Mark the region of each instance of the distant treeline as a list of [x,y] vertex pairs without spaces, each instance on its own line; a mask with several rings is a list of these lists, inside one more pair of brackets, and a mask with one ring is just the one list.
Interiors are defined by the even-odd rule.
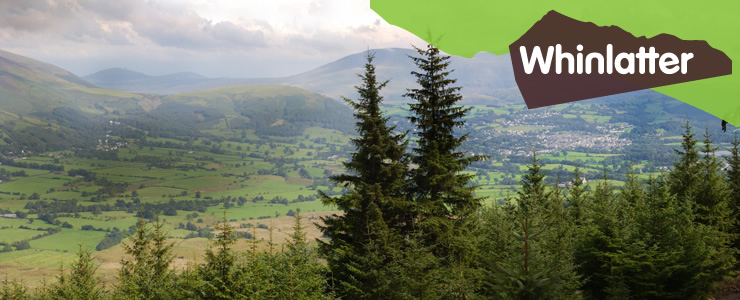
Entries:
[[35,169],[53,171],[64,171],[64,166],[60,165],[50,164],[41,164],[33,162],[28,162],[21,160],[14,160],[7,157],[0,156],[0,164],[13,167]]
[[208,207],[221,204],[224,200],[216,199],[190,200],[171,201],[162,203],[141,203],[136,197],[131,201],[125,201],[121,199],[116,200],[115,204],[105,203],[100,203],[84,205],[78,204],[78,200],[57,200],[47,201],[43,200],[35,201],[30,201],[25,204],[24,208],[28,210],[28,214],[38,214],[39,219],[54,225],[56,217],[65,216],[70,216],[75,213],[89,212],[96,213],[115,211],[124,211],[128,213],[134,213],[146,219],[154,219],[158,214],[171,215],[176,215],[176,211],[190,211],[205,212]]

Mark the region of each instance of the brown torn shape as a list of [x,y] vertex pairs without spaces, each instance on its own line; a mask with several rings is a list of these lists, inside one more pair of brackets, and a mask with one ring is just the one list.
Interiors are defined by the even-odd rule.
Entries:
[[[636,37],[616,26],[601,27],[589,22],[581,22],[551,10],[541,20],[537,22],[520,38],[510,45],[510,54],[517,83],[528,108],[534,108],[605,96],[685,82],[732,74],[732,61],[723,52],[713,48],[706,41],[686,41],[669,34],[660,34],[652,38]],[[620,52],[638,54],[642,46],[647,53],[652,46],[657,54],[662,55],[672,52],[679,61],[672,61],[671,57],[654,59],[654,74],[650,74],[650,59],[640,60],[634,57],[634,74],[620,74],[616,66],[612,64],[612,74],[607,74],[608,59],[607,50],[610,43],[612,50],[611,60],[613,64]],[[535,46],[539,46],[543,58],[547,57],[549,46],[553,46],[552,55],[547,75],[542,72],[540,61],[536,62],[532,70],[533,55]],[[557,47],[559,43],[563,53],[570,53],[573,57],[573,74],[569,74],[569,59],[561,59],[561,74],[556,74]],[[588,59],[588,54],[593,52],[600,53],[604,61],[603,74],[599,74],[599,59],[595,58]],[[522,59],[521,46],[525,46],[525,59],[530,66],[530,74],[525,73],[525,63]],[[583,63],[580,69],[582,73],[578,74],[577,53],[582,53]],[[586,74],[586,66],[589,59],[591,63],[591,74]],[[622,72],[628,65],[628,60],[621,60]],[[676,72],[671,74],[664,73],[665,69]],[[644,70],[640,70],[640,62],[645,66]]]

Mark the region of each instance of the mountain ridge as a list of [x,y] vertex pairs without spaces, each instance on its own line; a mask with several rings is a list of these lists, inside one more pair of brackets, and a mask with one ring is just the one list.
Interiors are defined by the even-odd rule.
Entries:
[[[184,79],[166,77],[173,75],[153,76],[125,82],[96,80],[89,75],[84,78],[102,87],[127,91],[165,95],[202,90],[226,86],[280,84],[300,87],[337,99],[343,97],[354,98],[358,97],[354,88],[357,83],[357,74],[362,73],[366,60],[367,50],[346,56],[313,69],[290,76],[270,78],[215,78],[199,77]],[[465,104],[488,104],[504,102],[509,103],[521,100],[514,78],[511,63],[508,55],[498,56],[488,53],[480,53],[470,59],[452,56],[450,68],[454,70],[452,78],[458,78],[458,85],[464,87],[462,92]],[[408,88],[415,88],[416,82],[410,72],[416,68],[409,56],[419,55],[415,50],[402,48],[385,48],[368,50],[375,56],[374,62],[379,80],[390,80],[383,93],[388,103],[400,103],[406,101],[402,96]]]

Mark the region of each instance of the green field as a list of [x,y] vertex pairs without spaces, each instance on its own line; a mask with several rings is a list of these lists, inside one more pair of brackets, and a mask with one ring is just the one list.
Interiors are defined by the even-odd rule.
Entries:
[[[318,213],[332,212],[337,208],[324,205],[318,198],[319,191],[341,194],[341,187],[332,186],[328,176],[344,172],[343,164],[352,150],[349,134],[331,129],[309,127],[296,137],[279,137],[259,135],[253,130],[232,130],[222,118],[200,131],[212,137],[186,140],[166,137],[149,137],[145,145],[135,140],[116,152],[117,159],[77,156],[73,151],[61,151],[28,156],[22,161],[63,166],[65,171],[53,171],[0,165],[7,172],[24,172],[26,176],[16,176],[0,184],[0,210],[30,212],[26,205],[37,203],[68,203],[73,200],[79,208],[68,212],[60,212],[50,224],[42,220],[42,211],[29,214],[34,223],[26,219],[0,219],[0,227],[4,227],[0,241],[7,244],[28,240],[32,249],[0,254],[0,264],[10,265],[6,269],[14,272],[25,267],[39,268],[38,273],[58,266],[60,259],[69,259],[81,244],[92,251],[109,231],[118,230],[125,232],[137,222],[137,215],[145,210],[159,215],[176,246],[176,253],[190,253],[196,245],[205,245],[204,238],[188,238],[199,233],[184,227],[189,223],[199,230],[210,230],[219,221],[272,223],[277,218],[282,220],[289,212]],[[592,189],[606,168],[611,175],[624,170],[619,152],[594,153],[585,151],[543,149],[537,157],[548,162],[542,168],[548,175],[551,183],[559,173],[558,183],[565,184],[577,166],[582,173],[592,177],[588,184]],[[465,172],[473,176],[471,183],[478,186],[475,195],[482,198],[485,205],[491,205],[508,197],[515,197],[523,173],[527,171],[528,160],[514,160],[510,157],[494,155],[494,159],[469,167]],[[470,130],[491,132],[495,135],[536,136],[557,129],[555,125],[533,125],[517,120],[539,112],[525,110],[523,105],[482,106],[476,104],[466,119],[476,124]],[[612,123],[612,116],[600,114],[598,107],[576,103],[554,109],[534,119],[553,116],[568,120],[580,120],[596,126]],[[408,116],[408,106],[388,105],[382,107],[386,114],[402,118]],[[18,226],[34,228],[61,227],[63,223],[67,227],[52,235],[34,238],[44,231],[22,229]],[[208,91],[184,97],[195,104],[205,96],[224,97],[221,91]],[[635,163],[639,178],[645,179],[660,173],[647,173],[648,165],[645,161]],[[120,245],[97,253],[110,258],[115,265]],[[201,206],[166,210],[169,204],[189,202],[200,202]],[[673,145],[680,142],[680,136],[673,134],[656,139],[664,144]],[[92,172],[95,177],[69,176],[71,170]],[[531,145],[525,145],[517,155],[531,156]],[[477,152],[490,155],[499,145]],[[216,101],[216,109],[226,110],[226,104]],[[621,187],[622,181],[610,179],[609,184]],[[239,117],[227,115],[228,122],[236,122]],[[92,226],[95,230],[81,230],[82,226]]]
[[49,251],[67,251],[74,252],[79,249],[80,245],[84,248],[90,250],[94,250],[98,243],[102,240],[105,235],[104,232],[78,230],[74,229],[63,229],[62,232],[50,235],[30,242],[32,248],[37,249],[41,249]]

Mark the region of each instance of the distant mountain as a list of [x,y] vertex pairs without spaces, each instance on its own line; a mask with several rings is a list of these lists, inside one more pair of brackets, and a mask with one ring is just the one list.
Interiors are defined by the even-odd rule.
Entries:
[[168,94],[198,90],[203,88],[191,89],[197,85],[201,85],[214,80],[197,74],[189,72],[184,72],[158,76],[150,76],[146,74],[125,69],[117,68],[113,68],[100,71],[84,77],[84,79],[93,84],[104,88],[139,93]]
[[[309,71],[292,76],[276,78],[251,78],[247,79],[231,78],[207,78],[195,75],[185,78],[175,75],[138,77],[129,79],[121,74],[119,79],[114,76],[100,76],[100,73],[118,69],[105,70],[85,77],[88,81],[102,87],[126,91],[159,94],[173,94],[234,85],[256,85],[283,84],[296,86],[338,99],[342,96],[353,98],[357,97],[354,86],[360,83],[357,75],[364,71],[366,52],[361,52],[340,59]],[[498,56],[487,53],[480,53],[471,59],[453,56],[451,60],[452,78],[458,78],[457,84],[463,87],[462,93],[467,104],[484,104],[521,101],[521,97],[516,86],[510,61],[508,55]],[[415,79],[410,72],[416,69],[408,55],[419,55],[412,49],[391,48],[371,50],[375,55],[374,61],[379,79],[390,81],[383,94],[389,104],[408,101],[402,97],[407,88],[416,87]]]
[[[521,100],[516,95],[518,91],[513,75],[513,71],[508,55],[498,56],[487,53],[481,53],[470,59],[454,56],[451,60],[450,69],[454,70],[450,77],[458,80],[457,85],[463,87],[462,92],[466,103],[481,103],[488,104]],[[359,79],[356,75],[364,72],[364,66],[366,59],[366,52],[345,57],[310,71],[282,79],[284,83],[294,85],[334,97],[344,96],[352,98],[357,97],[354,86],[359,84]],[[376,54],[374,62],[379,80],[391,80],[383,92],[388,102],[405,102],[409,100],[402,98],[407,88],[417,88],[416,79],[410,72],[417,70],[409,56],[419,56],[415,50],[394,48],[388,49],[370,50]]]
[[[300,135],[307,126],[317,126],[347,131],[353,131],[352,112],[348,107],[330,98],[301,88],[282,85],[262,86],[232,86],[167,96],[126,92],[98,87],[58,67],[4,51],[0,51],[0,150],[15,151],[23,150],[48,151],[90,146],[113,129],[106,125],[113,119],[125,125],[116,130],[125,130],[126,134],[176,138],[209,137],[203,129],[226,129],[251,131],[259,135],[288,136]],[[208,79],[193,73],[178,73],[162,76],[153,76],[122,69],[108,69],[87,77],[96,82],[119,82],[123,83],[142,82],[152,85],[193,82],[202,82]]]
[[120,68],[113,68],[100,71],[85,77],[84,79],[91,83],[95,85],[104,85],[109,83],[124,82],[129,82],[139,80],[144,80],[152,77],[143,73],[142,73]]

